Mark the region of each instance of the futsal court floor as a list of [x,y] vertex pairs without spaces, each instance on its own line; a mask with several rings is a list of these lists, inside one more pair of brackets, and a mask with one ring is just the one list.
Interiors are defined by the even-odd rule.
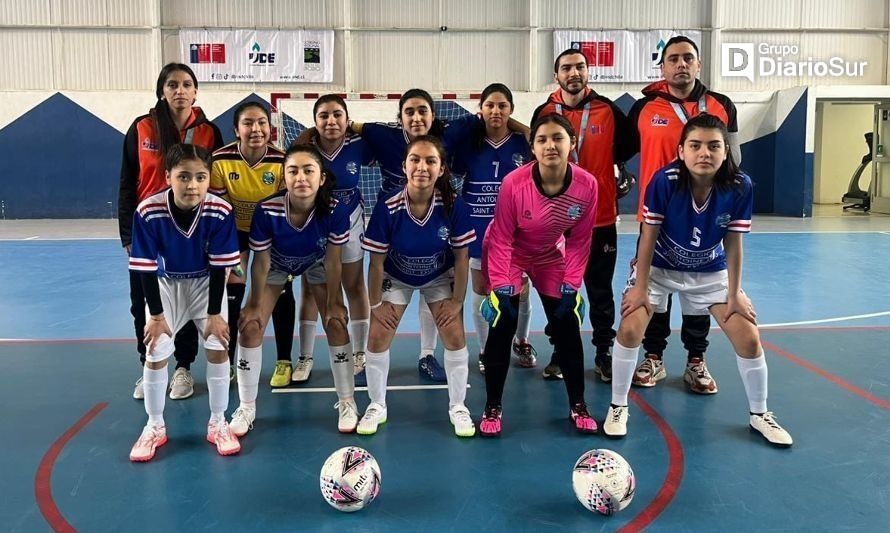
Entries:
[[[515,531],[887,531],[890,523],[890,300],[890,217],[840,215],[803,219],[755,217],[753,233],[745,238],[744,287],[756,304],[769,366],[769,406],[796,440],[792,449],[774,449],[747,428],[747,404],[730,345],[719,330],[712,330],[707,360],[720,392],[707,397],[688,394],[681,379],[686,357],[675,328],[665,358],[669,377],[652,390],[633,389],[628,437],[622,441],[576,434],[568,421],[564,384],[540,379],[550,353],[539,303],[535,297],[532,341],[539,355],[538,369],[511,368],[504,399],[504,430],[501,439],[457,439],[447,419],[447,391],[421,380],[416,369],[419,343],[416,311],[409,310],[394,346],[390,385],[409,387],[388,392],[389,421],[372,437],[336,433],[336,409],[323,336],[318,338],[311,381],[274,394],[267,384],[274,366],[274,342],[267,338],[255,429],[242,439],[241,454],[223,458],[203,439],[208,411],[202,354],[193,369],[198,388],[193,398],[165,403],[169,441],[149,464],[130,463],[128,453],[146,420],[142,404],[130,396],[140,370],[131,334],[125,257],[116,236],[116,221],[0,221],[0,394],[2,398],[0,530],[9,531]],[[581,507],[571,490],[571,468],[578,455],[591,448],[611,448],[627,458],[637,476],[637,492],[629,508],[611,517],[596,515]],[[317,476],[325,457],[347,444],[367,448],[383,470],[380,498],[362,512],[347,515],[330,508],[321,498]],[[585,332],[587,403],[601,422],[611,390],[593,374],[589,332]],[[620,291],[635,244],[636,222],[622,221],[615,290]],[[475,367],[477,340],[470,332],[471,371],[468,405],[477,420],[484,403],[484,382]],[[237,390],[232,386],[228,415],[237,405]],[[361,411],[368,405],[365,391],[356,394]]]

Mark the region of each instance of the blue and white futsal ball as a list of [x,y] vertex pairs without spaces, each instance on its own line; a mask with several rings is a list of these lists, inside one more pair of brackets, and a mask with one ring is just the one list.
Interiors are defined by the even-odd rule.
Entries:
[[628,462],[620,455],[613,451],[605,449],[594,449],[584,453],[576,462],[573,468],[572,479],[573,488],[576,496],[583,506],[589,510],[605,515],[609,515],[622,510],[630,504],[633,498],[635,489],[635,476]]
[[322,467],[320,475],[320,486],[322,494],[326,502],[337,510],[345,512],[354,512],[362,509],[373,501],[379,493],[381,482],[381,472],[375,459],[366,449],[351,446],[339,449],[329,456]]

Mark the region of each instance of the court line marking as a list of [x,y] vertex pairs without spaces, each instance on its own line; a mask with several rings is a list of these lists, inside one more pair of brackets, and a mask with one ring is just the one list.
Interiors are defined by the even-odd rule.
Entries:
[[109,404],[105,402],[100,402],[93,407],[57,439],[50,447],[39,463],[34,483],[35,497],[41,513],[52,529],[57,532],[76,533],[76,529],[67,521],[58,508],[52,496],[52,472],[56,460],[66,445],[73,437],[96,417]]
[[826,379],[846,390],[886,410],[890,410],[890,402],[882,399],[850,383],[791,353],[770,342],[761,339],[762,345],[778,355],[785,358]]
[[817,324],[838,322],[877,317],[890,315],[890,311],[879,312],[830,318],[813,320],[766,324],[759,324],[758,328],[773,328]]
[[[325,393],[336,392],[335,387],[316,387],[314,388],[286,388],[272,389],[272,393]],[[386,391],[405,391],[428,390],[447,390],[449,385],[419,385],[387,386]],[[367,391],[368,387],[362,386],[360,387],[355,387],[354,391]],[[467,389],[472,388],[468,382]]]
[[680,488],[684,473],[684,455],[682,443],[667,421],[635,391],[630,391],[629,396],[656,426],[662,435],[668,450],[669,458],[667,473],[660,489],[652,501],[632,519],[617,531],[621,533],[640,532],[650,525],[667,507],[671,502]]

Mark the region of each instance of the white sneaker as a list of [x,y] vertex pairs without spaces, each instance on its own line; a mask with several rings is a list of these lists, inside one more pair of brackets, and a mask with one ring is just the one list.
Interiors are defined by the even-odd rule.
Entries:
[[184,399],[190,397],[194,394],[194,380],[189,370],[182,368],[178,368],[174,373],[171,383],[169,397],[173,400]]
[[358,423],[357,428],[357,433],[363,435],[371,435],[376,433],[379,425],[387,421],[387,407],[375,402],[371,402],[364,415]]
[[778,424],[773,413],[770,411],[762,414],[750,414],[750,427],[761,434],[768,442],[776,446],[783,447],[790,447],[793,443],[792,438],[788,432]]
[[458,405],[449,409],[449,418],[454,428],[455,434],[460,437],[474,437],[476,430],[475,425],[471,417],[468,409],[462,405]]
[[341,433],[351,433],[355,431],[358,423],[358,415],[357,406],[353,398],[348,400],[342,400],[336,403],[334,407],[339,410],[338,423],[338,431]]
[[256,408],[242,405],[233,413],[229,427],[233,434],[238,437],[241,437],[248,433],[249,430],[253,429],[253,423],[256,417]]
[[292,374],[292,382],[304,382],[308,380],[313,366],[313,358],[310,356],[301,355],[296,364]]
[[140,377],[135,383],[135,387],[133,393],[133,398],[137,400],[144,400],[143,377]]
[[618,438],[622,438],[626,436],[627,432],[627,421],[629,417],[629,413],[628,406],[610,406],[606,418],[603,425],[603,432],[607,437]]

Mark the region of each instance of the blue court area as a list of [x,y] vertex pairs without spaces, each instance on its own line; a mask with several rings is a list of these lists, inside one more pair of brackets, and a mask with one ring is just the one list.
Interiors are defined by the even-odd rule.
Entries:
[[[540,371],[550,354],[539,304],[535,301],[532,342],[539,353],[538,370],[511,368],[504,403],[504,435],[499,439],[457,439],[447,419],[447,390],[431,388],[388,392],[389,421],[371,438],[336,433],[335,393],[310,389],[333,387],[323,336],[316,345],[316,367],[309,382],[274,394],[267,386],[274,364],[274,342],[267,341],[256,428],[243,439],[241,455],[221,458],[203,438],[208,411],[203,362],[192,367],[199,386],[193,399],[167,402],[168,442],[148,464],[131,464],[127,456],[146,419],[142,404],[129,396],[140,369],[131,337],[125,258],[116,240],[7,240],[0,243],[0,263],[6,282],[0,290],[0,376],[4,410],[0,470],[5,474],[0,523],[6,531],[77,530],[81,531],[234,530],[291,531],[545,530],[656,531],[884,531],[890,521],[890,383],[886,340],[890,337],[890,286],[885,267],[890,261],[890,235],[877,231],[858,233],[756,233],[746,237],[744,286],[757,307],[770,369],[770,407],[796,440],[792,449],[772,449],[747,428],[747,405],[730,346],[721,332],[712,331],[708,362],[720,393],[706,397],[687,393],[681,380],[686,356],[675,332],[665,358],[669,377],[653,389],[634,389],[628,438],[618,441],[576,434],[570,426],[563,383],[542,381]],[[590,448],[610,448],[622,454],[635,469],[638,490],[629,509],[609,518],[589,513],[575,500],[570,483],[573,461]],[[326,456],[347,444],[365,447],[375,456],[382,470],[382,494],[368,509],[352,515],[335,512],[321,499],[317,475]],[[390,385],[424,385],[417,372],[417,312],[409,310],[394,348]],[[594,416],[602,421],[611,389],[588,370],[587,399]],[[484,402],[484,385],[472,355],[468,405],[477,419]],[[615,288],[621,290],[636,236],[621,234]],[[360,409],[368,404],[365,392],[357,392]],[[476,353],[475,335],[469,334],[470,352]],[[238,402],[232,387],[230,414]],[[593,353],[587,352],[586,366],[592,369]]]

